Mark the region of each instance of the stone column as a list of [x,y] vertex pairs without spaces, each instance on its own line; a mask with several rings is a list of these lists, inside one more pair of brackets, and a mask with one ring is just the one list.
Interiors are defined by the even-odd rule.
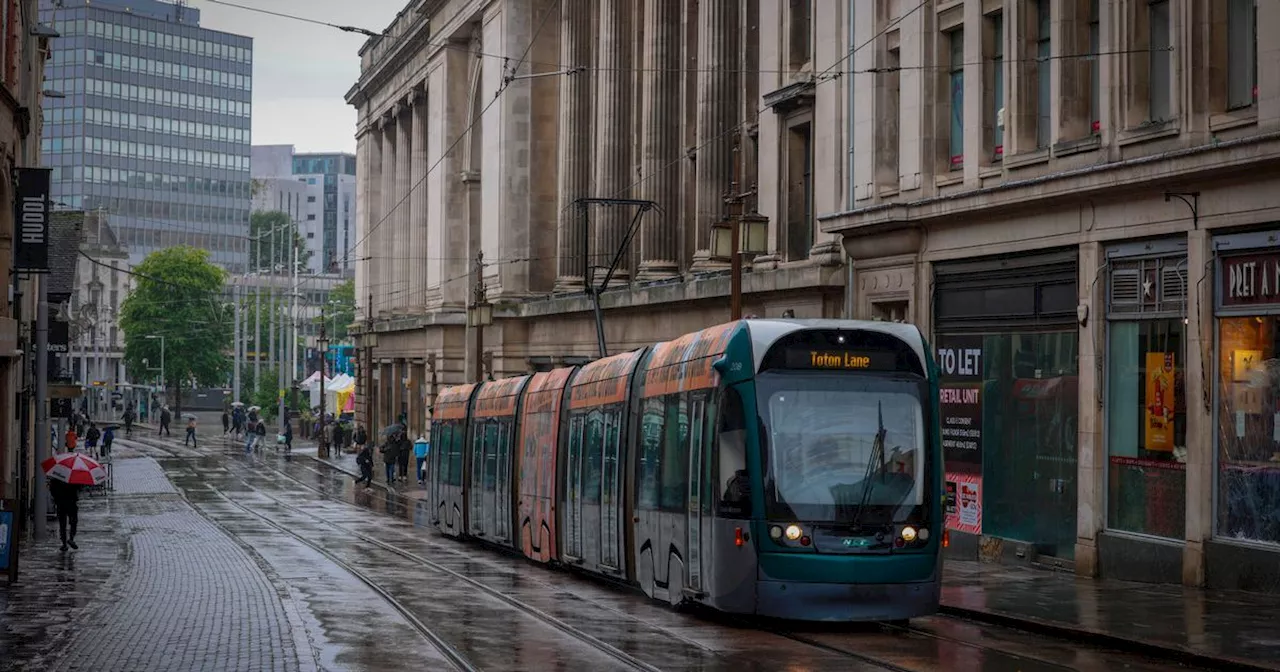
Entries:
[[413,185],[411,180],[412,136],[413,110],[406,104],[397,104],[396,192],[394,217],[390,223],[395,225],[391,239],[393,247],[389,256],[393,261],[391,267],[393,275],[387,288],[391,296],[390,306],[398,312],[409,304],[410,268],[412,254],[409,230],[412,224],[411,215],[410,190]]
[[681,111],[681,20],[684,3],[680,0],[646,0],[644,11],[643,99],[645,106],[642,133],[642,198],[656,202],[661,211],[647,213],[642,221],[640,279],[664,279],[679,273],[679,229],[681,198],[679,161],[681,154],[679,127]]
[[420,89],[415,91],[411,99],[411,145],[412,149],[410,177],[412,190],[409,203],[409,259],[406,265],[409,281],[409,295],[405,304],[416,310],[425,308],[425,296],[428,248],[427,244],[428,228],[426,171],[428,167],[427,150],[427,132],[428,116],[425,91]]
[[357,313],[362,315],[367,298],[367,289],[369,282],[367,274],[369,266],[360,260],[363,255],[364,243],[363,238],[368,226],[371,210],[368,194],[370,181],[373,171],[370,165],[374,151],[373,147],[377,133],[368,125],[367,119],[358,132],[357,143],[356,194],[355,239],[359,243],[347,253],[355,258],[344,259],[346,263],[353,264],[355,271],[355,280],[354,285]]
[[395,228],[395,213],[393,209],[396,202],[397,126],[395,111],[393,109],[384,120],[382,151],[381,190],[381,206],[378,219],[371,222],[375,243],[372,247],[370,263],[375,270],[376,281],[372,287],[375,313],[384,313],[389,311],[392,304],[390,294],[393,275],[393,258],[394,251],[391,238]]
[[[591,196],[592,113],[593,81],[590,69],[562,77],[559,101],[559,155],[557,276],[555,287],[556,291],[575,291],[582,288],[584,270],[581,256],[584,232],[582,219],[573,204],[575,199]],[[593,63],[595,0],[562,0],[561,23],[561,62],[569,66],[590,68]]]
[[738,99],[739,93],[738,66],[739,2],[704,2],[698,3],[698,78],[696,138],[698,149],[696,159],[696,212],[694,245],[695,253],[694,266],[706,266],[710,256],[710,235],[712,224],[720,219],[725,211],[724,199],[730,190],[733,179],[733,151],[734,129],[740,124]]
[[[594,171],[597,196],[608,198],[630,198],[627,188],[633,181],[631,156],[632,130],[630,122],[632,97],[631,48],[632,43],[631,22],[632,0],[600,0],[599,5],[599,28],[596,90]],[[589,265],[600,268],[606,268],[620,249],[633,213],[621,207],[597,207],[590,210],[591,244]],[[620,285],[629,279],[629,254],[624,254],[613,279]],[[596,277],[597,283],[604,278]]]

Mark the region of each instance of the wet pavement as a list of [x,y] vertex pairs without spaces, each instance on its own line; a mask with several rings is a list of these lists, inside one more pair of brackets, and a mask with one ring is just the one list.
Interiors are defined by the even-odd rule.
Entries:
[[[398,489],[355,487],[352,456],[335,457],[336,466],[311,458],[301,443],[291,460],[272,451],[252,456],[216,436],[204,437],[199,450],[140,434],[116,449],[115,491],[82,503],[80,550],[61,554],[55,541],[26,546],[21,583],[0,589],[0,669],[197,670],[814,670],[1175,670],[1172,662],[945,616],[913,620],[908,629],[872,625],[795,628],[671,610],[634,592],[532,565],[525,560],[441,537],[427,527],[417,484]],[[973,603],[1002,607],[979,574],[953,587]]]

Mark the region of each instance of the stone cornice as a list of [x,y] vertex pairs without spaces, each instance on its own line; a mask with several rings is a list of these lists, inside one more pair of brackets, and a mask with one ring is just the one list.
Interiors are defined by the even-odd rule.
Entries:
[[369,48],[377,50],[377,43],[385,39],[395,39],[395,44],[389,47],[387,52],[382,54],[365,70],[347,93],[345,99],[350,104],[358,107],[370,101],[373,93],[382,89],[400,70],[408,60],[406,54],[412,54],[428,44],[431,34],[431,19],[442,6],[446,4],[446,0],[424,0],[415,11],[403,13],[393,22],[391,28],[400,20],[414,21],[399,37],[371,38],[360,51],[362,56]]
[[1174,185],[1242,173],[1255,173],[1265,166],[1280,168],[1280,132],[1271,132],[1244,138],[1074,169],[1027,179],[1007,181],[999,185],[910,201],[896,201],[820,215],[818,219],[822,231],[847,236],[882,235],[890,231],[906,229],[935,221],[960,219],[1028,209],[1052,207],[1056,203],[1085,199],[1100,195],[1162,189],[1162,185]]

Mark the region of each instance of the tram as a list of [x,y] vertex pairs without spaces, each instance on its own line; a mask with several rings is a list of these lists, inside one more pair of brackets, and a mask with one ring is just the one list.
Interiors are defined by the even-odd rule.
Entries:
[[430,520],[443,534],[516,550],[537,563],[561,566],[639,587],[648,597],[674,604],[695,603],[726,612],[798,620],[835,621],[896,621],[935,613],[939,600],[944,523],[937,370],[925,339],[914,325],[862,321],[749,319],[713,327],[669,341],[574,367],[441,390],[432,411],[432,449],[428,498]]

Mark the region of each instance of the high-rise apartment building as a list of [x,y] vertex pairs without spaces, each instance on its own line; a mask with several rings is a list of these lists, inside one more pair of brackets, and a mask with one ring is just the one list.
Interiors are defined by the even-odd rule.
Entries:
[[252,38],[201,28],[198,9],[154,0],[40,0],[40,20],[55,27],[62,37],[55,39],[45,87],[65,96],[47,101],[44,111],[43,161],[53,169],[53,199],[71,208],[104,211],[111,219],[134,264],[155,250],[183,243],[209,250],[214,261],[236,273],[245,269],[250,207],[250,137]]
[[308,153],[293,155],[292,172],[296,178],[310,185],[323,185],[323,210],[321,227],[323,235],[322,253],[320,257],[321,267],[327,272],[340,272],[345,273],[354,269],[354,261],[348,253],[354,224],[356,193],[356,158],[354,154],[336,153]]

